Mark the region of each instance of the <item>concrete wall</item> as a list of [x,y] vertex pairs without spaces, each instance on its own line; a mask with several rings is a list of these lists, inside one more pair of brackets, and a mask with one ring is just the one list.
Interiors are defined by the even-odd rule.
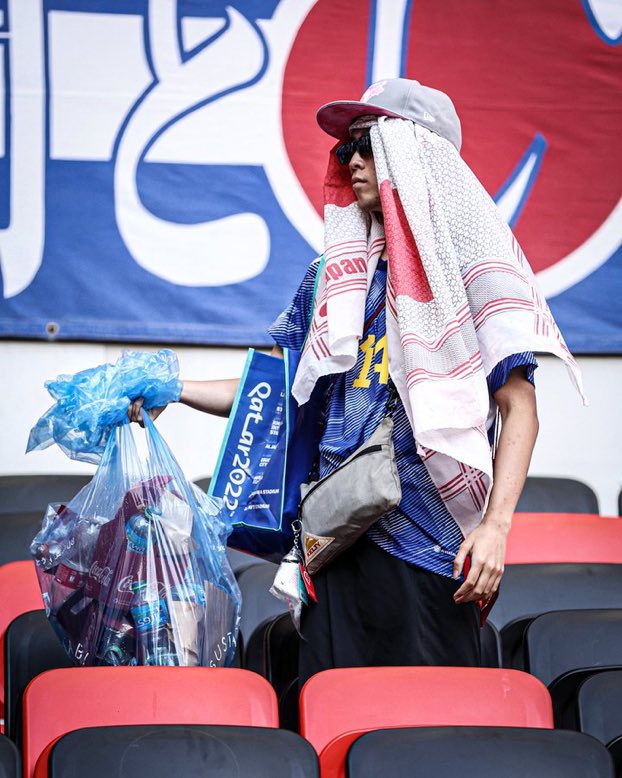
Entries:
[[[540,424],[540,433],[530,468],[531,475],[572,477],[587,483],[598,495],[601,514],[617,514],[617,496],[622,486],[622,357],[579,357],[590,406],[584,409],[561,363],[550,357],[542,357],[536,375]],[[0,345],[0,396],[4,399],[0,409],[0,475],[39,473],[83,473],[92,471],[94,467],[69,460],[56,446],[25,456],[24,452],[30,427],[53,402],[42,384],[62,373],[71,373],[106,362],[115,362],[123,347],[118,344],[76,344],[3,341]],[[173,405],[158,419],[158,425],[188,477],[194,479],[212,474],[227,421],[205,415],[183,406]],[[233,377],[241,373],[246,351],[241,349],[199,348],[180,347],[175,349],[179,356],[182,378],[192,379]],[[159,345],[134,347],[155,350]]]

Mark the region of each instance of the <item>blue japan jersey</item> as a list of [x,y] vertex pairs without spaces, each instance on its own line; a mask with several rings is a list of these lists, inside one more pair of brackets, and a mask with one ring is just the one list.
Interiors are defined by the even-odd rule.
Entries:
[[[397,465],[402,487],[402,499],[400,505],[380,518],[368,531],[368,536],[388,553],[430,571],[451,577],[454,557],[463,538],[459,527],[447,510],[423,463],[417,454],[412,430],[403,406],[400,401],[393,415],[394,425],[393,436]],[[320,477],[324,477],[338,466],[374,432],[384,415],[388,392],[388,360],[385,317],[387,262],[380,259],[367,298],[365,316],[366,325],[355,366],[345,373],[335,377],[325,428],[320,444]],[[310,266],[292,302],[268,330],[279,346],[301,350],[307,332],[319,260],[315,260]],[[532,352],[512,356],[497,365],[488,377],[489,391],[493,393],[501,387],[514,367],[525,366],[527,378],[533,383],[533,372],[537,364]]]

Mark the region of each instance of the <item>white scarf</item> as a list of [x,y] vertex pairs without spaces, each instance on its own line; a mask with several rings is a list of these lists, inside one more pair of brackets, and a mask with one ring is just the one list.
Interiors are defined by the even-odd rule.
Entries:
[[318,283],[312,321],[293,386],[293,394],[300,405],[307,401],[319,376],[344,372],[355,365],[363,328],[366,297],[386,238],[389,259],[386,306],[386,320],[390,375],[397,388],[411,424],[419,453],[446,506],[466,536],[482,519],[492,484],[492,459],[487,433],[497,410],[488,393],[486,377],[499,362],[513,354],[529,351],[548,352],[563,359],[579,392],[583,395],[579,369],[563,340],[518,243],[489,195],[449,141],[407,120],[381,117],[371,125],[370,133],[385,226],[362,211],[352,190],[348,166],[340,166],[332,152],[325,185],[325,266]]

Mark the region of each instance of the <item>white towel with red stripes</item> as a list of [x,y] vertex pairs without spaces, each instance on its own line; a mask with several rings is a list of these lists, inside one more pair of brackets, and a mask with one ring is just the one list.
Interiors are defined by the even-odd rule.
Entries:
[[386,240],[388,255],[386,318],[390,373],[406,409],[419,453],[451,514],[466,535],[480,522],[492,484],[492,458],[487,432],[497,410],[488,393],[486,377],[497,364],[512,354],[528,351],[552,353],[564,361],[579,392],[583,394],[578,366],[567,348],[522,251],[492,199],[449,140],[406,120],[381,117],[369,123],[384,224],[361,210],[352,189],[348,166],[341,166],[332,152],[325,183],[325,262],[317,287],[311,325],[293,386],[293,395],[300,404],[305,403],[320,376],[344,372],[355,365],[363,328],[366,295]]

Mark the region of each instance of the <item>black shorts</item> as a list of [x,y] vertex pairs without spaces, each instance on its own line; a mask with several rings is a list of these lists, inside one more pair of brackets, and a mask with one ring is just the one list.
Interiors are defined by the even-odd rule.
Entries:
[[421,665],[480,666],[480,648],[479,608],[476,603],[456,605],[452,597],[460,584],[452,579],[424,570],[390,555],[364,535],[350,548],[313,578],[318,601],[303,609],[299,664],[299,683],[301,687],[310,676],[322,670],[339,667]]

